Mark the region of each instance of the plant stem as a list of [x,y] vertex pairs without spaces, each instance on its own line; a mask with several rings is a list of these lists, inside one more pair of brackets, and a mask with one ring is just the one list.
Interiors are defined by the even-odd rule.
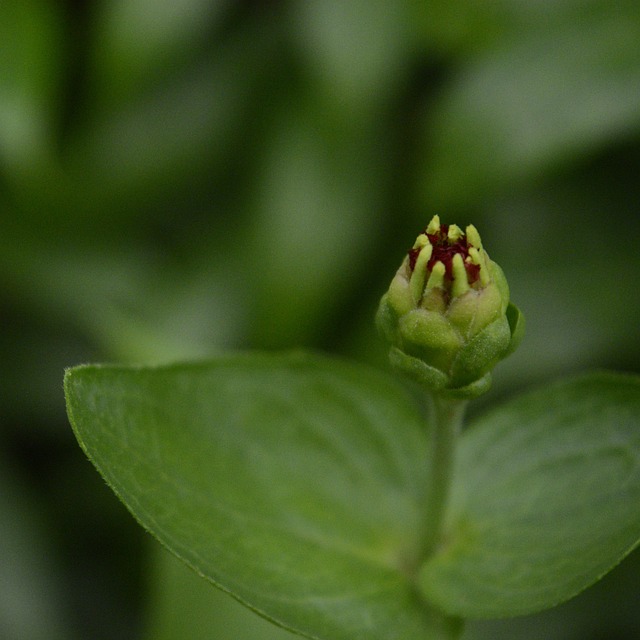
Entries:
[[432,424],[431,439],[429,489],[428,493],[424,531],[423,559],[433,554],[441,538],[445,513],[451,488],[457,439],[460,432],[466,408],[468,401],[441,396],[433,393],[432,398]]

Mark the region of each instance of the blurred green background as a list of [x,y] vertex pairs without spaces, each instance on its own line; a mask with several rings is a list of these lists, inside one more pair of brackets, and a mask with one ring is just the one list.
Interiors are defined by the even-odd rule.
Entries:
[[[478,0],[450,1],[356,0],[0,0],[0,637],[7,640],[283,640],[294,637],[264,622],[178,565],[137,526],[84,458],[66,421],[61,382],[64,367],[88,361],[158,362],[207,357],[227,349],[311,348],[341,354],[383,367],[387,357],[372,324],[376,304],[409,245],[435,212],[446,222],[476,223],[492,256],[507,272],[514,298],[528,318],[528,335],[518,353],[496,370],[495,389],[474,411],[531,384],[584,368],[603,367],[640,373],[640,215],[640,4],[635,0]],[[471,622],[464,639],[614,640],[640,637],[640,558],[636,552],[604,581],[567,605],[537,616],[502,622]]]

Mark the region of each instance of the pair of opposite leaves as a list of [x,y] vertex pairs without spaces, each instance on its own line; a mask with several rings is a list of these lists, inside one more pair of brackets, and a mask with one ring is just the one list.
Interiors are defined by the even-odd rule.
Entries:
[[353,363],[311,355],[251,355],[224,357],[213,362],[153,368],[90,366],[71,369],[64,380],[70,418],[81,447],[139,522],[196,571],[276,623],[307,636],[327,640],[456,638],[459,618],[508,616],[539,611],[569,598],[600,578],[636,546],[640,538],[640,380],[627,375],[595,374],[567,380],[510,401],[471,425],[460,440],[445,536],[436,554],[423,563],[420,552],[428,469],[429,431],[421,405],[390,376]]

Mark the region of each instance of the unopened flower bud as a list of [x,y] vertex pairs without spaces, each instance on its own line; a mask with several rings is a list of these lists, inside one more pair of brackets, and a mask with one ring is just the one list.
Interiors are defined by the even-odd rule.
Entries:
[[514,350],[523,334],[524,320],[517,308],[509,302],[509,289],[501,268],[490,259],[474,226],[470,224],[464,232],[459,226],[441,224],[438,216],[434,216],[424,232],[419,235],[401,265],[380,303],[377,315],[377,323],[382,333],[391,344],[391,363],[433,391],[448,391],[457,395],[469,397],[483,393],[490,385],[490,372],[496,363]]

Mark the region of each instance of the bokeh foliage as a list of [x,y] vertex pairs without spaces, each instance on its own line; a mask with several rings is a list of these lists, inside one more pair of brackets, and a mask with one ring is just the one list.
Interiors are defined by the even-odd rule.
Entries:
[[[491,255],[507,272],[513,297],[528,318],[528,335],[517,355],[497,369],[494,398],[547,377],[593,366],[640,372],[640,297],[634,288],[639,279],[640,197],[640,7],[633,1],[576,0],[427,2],[308,0],[259,2],[216,0],[4,0],[0,5],[0,423],[0,518],[9,533],[2,535],[0,581],[0,636],[13,640],[40,638],[225,638],[286,638],[244,612],[164,558],[103,486],[75,444],[65,418],[61,385],[63,367],[91,360],[154,362],[203,357],[231,348],[317,348],[385,366],[385,350],[372,329],[375,306],[408,245],[435,212],[446,222],[475,223]],[[541,616],[470,626],[467,638],[620,638],[639,633],[637,552],[604,582],[571,603]]]

